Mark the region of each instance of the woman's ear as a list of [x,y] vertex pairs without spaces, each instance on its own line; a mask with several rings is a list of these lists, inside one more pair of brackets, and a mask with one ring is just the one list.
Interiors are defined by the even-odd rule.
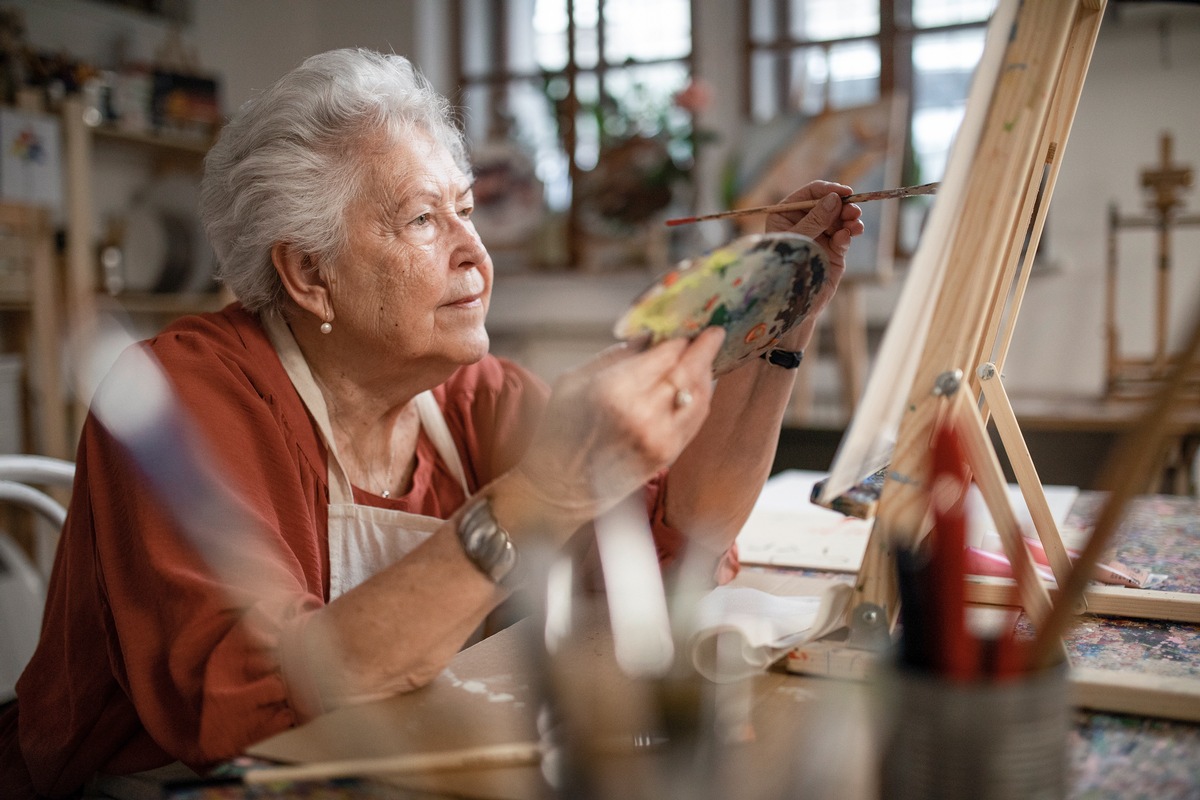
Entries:
[[331,321],[333,317],[333,303],[329,284],[321,274],[309,254],[286,242],[276,242],[271,249],[271,259],[286,292],[298,306],[322,321]]

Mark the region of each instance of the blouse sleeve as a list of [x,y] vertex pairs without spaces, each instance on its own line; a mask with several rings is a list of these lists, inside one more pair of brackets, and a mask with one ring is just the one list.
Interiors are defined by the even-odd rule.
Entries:
[[[648,510],[660,565],[665,568],[677,561],[683,554],[688,541],[686,534],[670,524],[666,517],[666,499],[670,472],[665,470],[649,483],[646,491]],[[732,580],[740,570],[736,542],[721,556],[713,577],[717,584],[723,585]]]

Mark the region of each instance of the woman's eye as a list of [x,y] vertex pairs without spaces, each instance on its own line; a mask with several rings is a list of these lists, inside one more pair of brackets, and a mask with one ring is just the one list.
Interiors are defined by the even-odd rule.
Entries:
[[431,216],[429,213],[425,213],[418,216],[412,221],[412,224],[419,225],[424,225],[430,223]]
[[470,219],[474,210],[472,206],[467,206],[459,210],[459,214],[462,218],[466,219]]

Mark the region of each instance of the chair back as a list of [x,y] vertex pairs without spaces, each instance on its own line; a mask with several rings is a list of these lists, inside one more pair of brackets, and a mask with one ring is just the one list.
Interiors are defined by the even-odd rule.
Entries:
[[[7,532],[0,530],[0,704],[15,698],[15,684],[37,646],[46,594],[46,582],[43,574]],[[49,457],[30,455],[1,455],[0,460],[0,501],[16,504],[41,516],[57,531],[61,530],[67,512],[58,501],[38,487],[47,486],[70,486],[74,475],[74,466],[71,462]]]

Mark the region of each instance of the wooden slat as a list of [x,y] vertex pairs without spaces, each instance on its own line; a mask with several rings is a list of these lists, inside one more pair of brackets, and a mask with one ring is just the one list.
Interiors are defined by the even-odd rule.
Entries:
[[[1069,700],[1072,707],[1100,712],[1176,720],[1195,723],[1200,722],[1200,681],[1190,676],[1166,676],[1128,670],[1113,670],[1074,666],[1068,672]],[[884,654],[844,647],[834,647],[817,642],[792,650],[785,662],[785,668],[794,674],[819,676],[852,681],[874,680],[887,665]]]
[[[96,263],[91,232],[96,216],[91,187],[92,141],[89,127],[84,123],[82,103],[78,98],[67,98],[63,103],[62,115],[66,176],[66,201],[69,224],[66,245],[66,308],[75,339],[80,342],[88,342],[96,324],[95,296],[96,292]],[[88,412],[93,386],[75,385],[75,403],[73,419],[74,433],[78,433]]]
[[[1096,615],[1173,621],[1183,623],[1200,624],[1200,593],[1195,593],[1096,585],[1088,589],[1084,595],[1087,613]],[[985,605],[1019,606],[1015,582],[1008,579],[985,576],[970,576],[967,585],[967,602]],[[1051,598],[1057,597],[1057,588],[1049,588]]]
[[955,398],[955,421],[964,443],[968,461],[998,531],[1006,555],[1017,579],[1021,603],[1035,626],[1039,626],[1049,613],[1050,597],[1038,575],[1027,546],[1023,543],[1023,534],[1009,500],[1007,487],[1000,464],[979,414],[968,399],[964,389],[960,389]]
[[989,364],[983,368],[981,387],[1030,514],[1035,529],[1046,553],[1056,580],[1064,584],[1070,571],[1071,563],[1049,506],[1039,477],[1021,433],[1020,428],[996,367]]
[[1194,677],[1157,675],[1126,670],[1106,670],[1074,666],[1069,675],[1072,705],[1090,710],[1177,720],[1188,722],[1200,722],[1200,681]]
[[[1102,20],[1105,0],[1093,0],[1093,4],[1084,4],[1085,13],[1077,13],[1074,18],[1062,64],[1058,74],[1047,123],[1043,130],[1038,152],[1044,156],[1044,168],[1035,168],[1034,175],[1043,182],[1035,215],[1028,226],[1029,242],[1012,294],[1012,302],[1002,327],[1000,314],[989,321],[987,343],[992,349],[990,356],[999,373],[1003,371],[1023,297],[1032,273],[1033,261],[1040,242],[1057,179]],[[1016,260],[1025,231],[1024,216],[1018,218],[1018,233],[1017,250],[1009,255],[1012,261],[1006,274],[1012,276],[1017,266]],[[989,360],[989,354],[982,350],[979,361]],[[1037,196],[1037,189],[1031,186],[1030,199]],[[1012,284],[1011,279],[1003,285],[1005,289]]]

